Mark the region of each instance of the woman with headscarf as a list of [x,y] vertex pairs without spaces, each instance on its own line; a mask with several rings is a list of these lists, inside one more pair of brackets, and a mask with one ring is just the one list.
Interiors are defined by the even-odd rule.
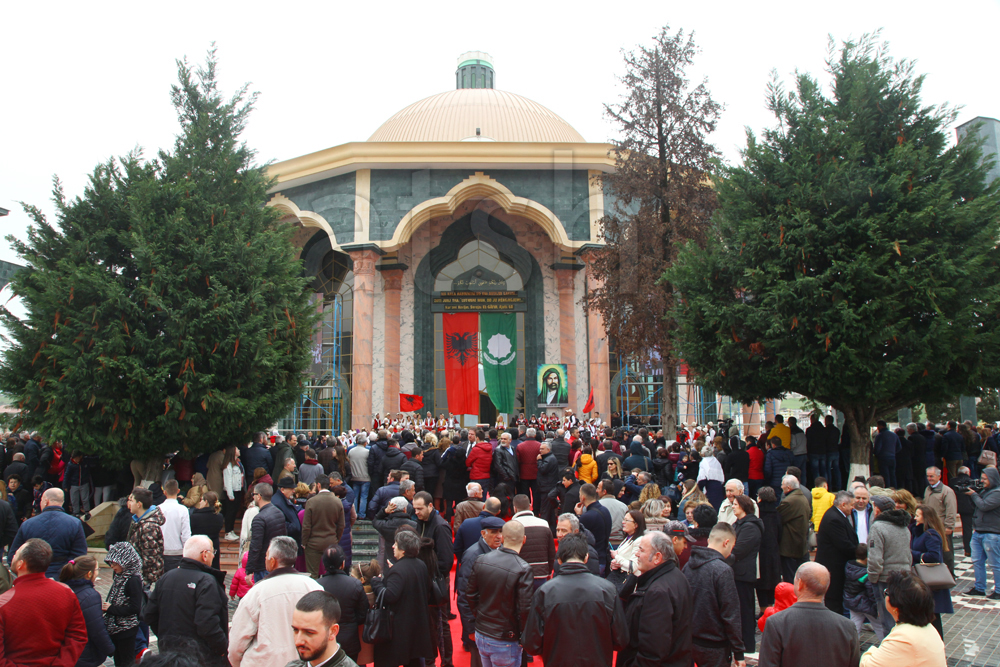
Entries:
[[697,483],[713,506],[718,510],[725,499],[725,477],[721,465],[718,460],[713,454],[713,447],[705,446],[701,451],[702,459],[698,470]]
[[106,628],[115,647],[114,658],[115,667],[122,667],[133,665],[135,661],[135,642],[143,599],[142,578],[142,562],[138,553],[128,541],[114,543],[109,549],[104,561],[114,569],[112,583],[102,606]]

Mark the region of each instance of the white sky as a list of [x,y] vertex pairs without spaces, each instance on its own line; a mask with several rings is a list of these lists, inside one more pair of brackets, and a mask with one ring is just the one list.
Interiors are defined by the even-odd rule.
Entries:
[[[695,31],[701,52],[693,77],[707,76],[714,97],[726,107],[714,140],[729,161],[737,161],[746,125],[758,131],[772,122],[762,104],[771,68],[788,81],[796,68],[821,77],[829,33],[840,41],[881,27],[895,57],[917,59],[917,71],[927,74],[924,103],[963,105],[959,123],[979,115],[1000,117],[1000,91],[995,84],[996,28],[1000,23],[1000,4],[995,0],[957,0],[949,5],[927,2],[843,1],[836,3],[776,2],[518,2],[191,2],[153,3],[119,2],[59,2],[12,2],[5,6],[0,61],[5,63],[0,96],[0,206],[12,212],[0,221],[0,232],[24,238],[28,220],[17,201],[33,202],[52,216],[51,177],[58,174],[70,197],[81,194],[88,174],[98,162],[141,146],[148,157],[171,145],[178,126],[168,91],[176,79],[175,58],[201,63],[212,40],[218,43],[221,85],[228,95],[245,81],[262,94],[244,137],[262,160],[283,160],[350,141],[364,141],[387,117],[418,99],[453,88],[457,57],[466,50],[488,51],[495,59],[499,88],[524,95],[559,113],[589,141],[607,141],[613,129],[603,120],[602,103],[615,101],[619,92],[615,77],[622,72],[620,49],[648,43],[663,24]],[[0,259],[18,261],[7,241],[0,241]]]

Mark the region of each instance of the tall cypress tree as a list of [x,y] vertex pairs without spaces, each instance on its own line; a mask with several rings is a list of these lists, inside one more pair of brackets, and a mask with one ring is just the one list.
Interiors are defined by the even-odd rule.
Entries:
[[97,166],[82,197],[67,202],[57,182],[55,192],[59,227],[51,225],[37,208],[25,206],[34,221],[26,243],[9,238],[27,265],[13,280],[15,292],[23,298],[28,314],[23,323],[2,312],[13,341],[0,364],[0,389],[19,400],[21,427],[35,428],[72,448],[97,453],[112,461],[142,458],[184,448],[193,454],[247,441],[250,432],[272,425],[291,406],[310,358],[311,334],[316,321],[287,227],[278,222],[276,211],[263,205],[270,184],[264,166],[254,164],[254,152],[239,140],[256,97],[244,87],[226,101],[217,88],[215,51],[210,52],[206,66],[193,72],[186,62],[178,62],[179,83],[170,92],[182,128],[172,151],[161,151],[158,160],[145,162],[138,153]]
[[1000,254],[996,248],[1000,229],[1000,184],[987,185],[979,147],[966,141],[952,147],[944,131],[955,120],[954,112],[921,104],[921,81],[909,61],[894,62],[875,35],[831,51],[827,64],[832,81],[830,98],[812,76],[799,74],[794,94],[772,83],[768,104],[778,123],[759,140],[750,133],[741,165],[726,170],[717,183],[720,206],[708,245],[685,248],[667,275],[683,296],[676,309],[682,355],[707,385],[746,403],[796,392],[843,412],[852,442],[852,463],[866,466],[868,431],[878,416],[916,403],[940,401],[981,386],[995,386],[1000,352]]

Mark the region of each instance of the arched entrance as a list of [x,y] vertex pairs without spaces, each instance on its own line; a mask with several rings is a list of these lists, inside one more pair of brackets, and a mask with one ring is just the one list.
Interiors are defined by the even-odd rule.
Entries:
[[[426,408],[436,413],[449,412],[445,382],[442,313],[431,312],[433,293],[447,291],[485,291],[498,290],[524,292],[525,310],[517,313],[517,345],[518,349],[515,412],[525,412],[525,396],[535,396],[537,392],[534,369],[544,355],[543,290],[541,270],[532,255],[518,244],[512,230],[505,223],[478,209],[451,224],[442,234],[439,244],[423,257],[415,271],[414,316],[414,391],[424,397]],[[488,398],[480,399],[480,415],[472,416],[479,422],[493,424],[497,415]]]

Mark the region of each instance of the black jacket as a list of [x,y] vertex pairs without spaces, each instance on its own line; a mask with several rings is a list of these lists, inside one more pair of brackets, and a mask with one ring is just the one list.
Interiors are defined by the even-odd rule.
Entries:
[[192,510],[189,518],[191,535],[204,535],[211,538],[215,554],[212,566],[219,569],[220,561],[220,534],[224,527],[225,519],[221,513],[217,513],[214,508],[207,507]]
[[749,514],[735,522],[734,527],[736,535],[735,543],[730,558],[726,561],[732,566],[735,581],[747,582],[751,583],[757,581],[757,559],[764,533],[764,524],[758,517]]
[[538,474],[536,483],[540,494],[549,494],[547,493],[557,486],[559,475],[559,466],[556,458],[551,452],[543,457],[538,463]]
[[12,544],[19,528],[19,524],[11,504],[7,501],[0,500],[0,547],[7,547]]
[[[594,535],[585,527],[581,525],[580,532],[588,542],[588,560],[585,566],[592,574],[600,576],[600,559],[595,545],[596,543]],[[553,578],[561,574],[561,566],[556,559],[553,568]]]
[[742,446],[738,449],[734,449],[731,453],[727,455],[724,466],[724,475],[727,479],[739,479],[746,485],[749,480],[749,476],[750,458],[748,452]]
[[466,591],[467,604],[475,617],[475,628],[477,632],[492,638],[507,641],[519,640],[524,629],[531,604],[534,577],[530,566],[514,551],[503,546],[483,555],[472,564]]
[[294,501],[285,497],[279,488],[273,495],[271,503],[283,516],[286,531],[284,534],[294,538],[297,542],[301,542],[301,523],[298,517],[299,508]]
[[[629,633],[629,644],[619,652],[616,667],[690,667],[692,663],[692,592],[687,580],[673,560],[668,560],[655,568],[638,576],[630,574],[619,595],[624,602],[625,615]],[[738,604],[735,608],[738,615]]]
[[[591,574],[584,563],[568,562],[562,566],[563,575],[547,582],[535,593],[521,641],[523,648],[528,654],[541,656],[545,667],[575,667],[594,664],[611,665],[613,651],[623,649],[630,640],[622,603],[611,583]],[[685,667],[691,666],[689,659]]]
[[550,446],[550,453],[555,456],[558,465],[560,469],[569,467],[569,458],[571,447],[565,440],[564,438],[557,437],[552,439]]
[[443,497],[448,500],[460,501],[466,498],[466,486],[469,482],[469,473],[465,463],[465,448],[467,441],[463,443],[453,443],[451,447],[442,454],[438,469],[444,471],[445,476],[442,485]]
[[450,571],[454,560],[454,552],[452,540],[452,533],[449,525],[437,510],[431,510],[431,515],[427,521],[417,520],[417,534],[421,537],[428,537],[434,540],[438,567],[438,571],[443,574]]
[[272,504],[264,506],[252,520],[250,544],[248,548],[248,556],[246,570],[248,574],[266,571],[265,561],[266,551],[272,539],[277,536],[287,535],[284,513]]
[[565,487],[561,484],[556,486],[557,497],[559,501],[560,513],[574,513],[576,505],[580,502],[579,493],[580,485],[578,481],[574,481],[569,487]]
[[381,462],[385,454],[388,447],[388,442],[384,440],[378,440],[369,446],[369,455],[367,461],[368,470],[370,478],[370,494],[374,494],[377,490],[386,483],[386,476],[381,474]]
[[732,569],[725,564],[722,554],[710,548],[694,546],[683,573],[689,583],[693,602],[692,625],[691,630],[693,643],[708,647],[728,645],[737,661],[742,660],[744,650],[739,601]]
[[[956,491],[957,511],[960,515],[973,515],[975,511],[975,506],[969,495]],[[954,491],[954,485],[968,484],[972,482],[971,477],[963,473],[959,473],[953,478],[949,480]]]
[[820,523],[820,529],[817,534],[817,549],[815,561],[825,566],[830,571],[830,582],[825,599],[827,607],[838,613],[843,610],[843,593],[845,581],[845,566],[854,559],[858,541],[857,534],[849,518],[845,516],[835,505],[826,511]]
[[469,576],[477,559],[492,550],[481,537],[476,543],[465,549],[455,578],[456,592],[456,604],[464,626],[474,627],[475,618],[469,605],[466,595]]
[[493,453],[491,465],[491,478],[494,488],[501,483],[509,483],[513,489],[519,478],[519,466],[512,446],[509,454],[502,446],[498,445]]
[[760,562],[759,585],[773,591],[781,579],[780,542],[782,530],[782,520],[777,511],[778,502],[758,502],[758,512],[764,528],[760,551]]
[[341,613],[337,641],[347,654],[356,656],[360,651],[361,647],[358,630],[359,626],[364,624],[369,605],[368,599],[362,583],[358,580],[350,576],[343,570],[339,570],[320,577],[317,582],[322,586],[324,590],[336,597],[340,605]]
[[247,476],[252,480],[254,472],[258,467],[263,468],[270,473],[274,467],[274,462],[271,452],[262,444],[248,447],[245,452],[241,454],[242,463]]
[[425,474],[424,469],[421,463],[412,459],[406,459],[404,454],[404,460],[399,469],[404,470],[408,473],[410,480],[414,482],[416,492],[425,490]]
[[[424,448],[424,454],[420,463],[423,469],[425,482],[429,479],[435,479],[439,477],[439,466],[442,452],[436,447]],[[433,495],[434,489],[428,489]]]
[[373,580],[372,584],[376,594],[384,588],[386,592],[384,601],[387,607],[394,612],[395,621],[392,641],[375,644],[374,661],[376,665],[405,665],[417,658],[434,659],[435,651],[428,614],[430,580],[426,566],[421,560],[411,557],[403,557],[381,577]]
[[372,526],[379,534],[386,543],[386,557],[389,563],[396,563],[392,547],[395,540],[395,534],[398,528],[402,525],[408,525],[416,529],[417,525],[414,518],[403,512],[395,512],[387,514],[384,507],[377,512],[372,521]]
[[[391,470],[402,470],[404,463],[408,460],[398,447],[389,446],[381,458],[379,472],[379,478],[384,485]],[[371,471],[370,460],[369,462],[369,471]],[[415,483],[417,479],[412,479]],[[422,477],[422,468],[421,470],[421,479]]]
[[114,647],[106,628],[103,616],[101,595],[94,588],[93,583],[85,579],[73,579],[65,582],[77,595],[87,628],[87,644],[77,662],[75,667],[97,667],[103,664],[107,657],[114,653]]
[[223,587],[225,573],[188,558],[182,558],[180,565],[162,576],[154,587],[144,611],[144,619],[159,639],[161,646],[169,645],[169,637],[195,639],[207,657],[225,659],[228,647],[228,616],[227,597]]

